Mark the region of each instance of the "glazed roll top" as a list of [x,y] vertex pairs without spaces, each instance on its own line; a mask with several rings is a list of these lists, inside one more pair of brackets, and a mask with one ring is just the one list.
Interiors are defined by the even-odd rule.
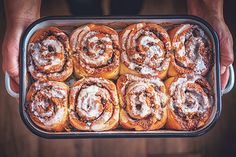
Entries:
[[27,103],[28,112],[30,116],[32,121],[41,128],[46,130],[55,131],[63,131],[66,126],[67,119],[68,113],[67,115],[68,107],[68,101],[69,87],[65,84],[60,82],[50,81],[38,81],[34,83],[33,83],[28,91],[26,99]]
[[170,99],[168,107],[168,114],[167,127],[172,129],[181,130],[194,130],[203,126],[206,122],[210,116],[214,102],[212,93],[212,89],[208,82],[200,75],[184,75],[173,78],[167,79],[166,84],[169,90],[170,95]]
[[40,79],[58,81],[63,81],[65,80],[72,74],[73,70],[72,60],[70,54],[70,50],[69,39],[67,35],[61,30],[55,27],[51,27],[43,29],[42,29],[38,31],[31,37],[30,42],[28,46],[28,51],[27,55],[28,63],[28,70],[31,74],[34,79],[38,80]]
[[73,126],[79,130],[90,131],[99,131],[110,130],[116,128],[118,124],[119,118],[119,107],[117,93],[115,85],[111,81],[101,78],[95,78],[87,77],[89,78],[84,78],[76,82],[73,86],[70,93],[70,121]]
[[125,128],[139,130],[154,130],[163,127],[166,121],[167,116],[166,109],[166,105],[168,98],[166,93],[166,89],[164,83],[157,78],[153,79],[147,79],[128,74],[120,76],[117,82],[118,93],[119,95],[121,108],[120,117],[120,124]]
[[[212,45],[206,33],[197,25],[186,24],[182,24],[170,31],[170,36],[172,41],[173,55],[172,62],[171,62],[173,66],[175,71],[177,71],[177,73],[184,74],[190,73],[199,74],[205,76],[209,70],[213,62],[213,58]],[[176,74],[170,71],[168,75],[175,76]]]
[[141,76],[149,77],[153,76],[157,77],[164,78],[166,74],[166,70],[168,69],[170,60],[168,56],[168,52],[171,48],[171,45],[169,36],[165,29],[160,26],[160,25],[152,23],[136,23],[138,24],[133,24],[129,26],[122,31],[120,35],[121,49],[122,47],[121,61],[124,67],[121,67],[121,74],[128,73]]
[[106,26],[102,25],[89,24],[80,27],[75,30],[72,34],[70,40],[71,45],[74,53],[74,62],[77,76],[95,76],[99,77],[101,76],[107,78],[113,78],[117,76],[119,71],[120,50],[119,41],[118,35],[116,31]]

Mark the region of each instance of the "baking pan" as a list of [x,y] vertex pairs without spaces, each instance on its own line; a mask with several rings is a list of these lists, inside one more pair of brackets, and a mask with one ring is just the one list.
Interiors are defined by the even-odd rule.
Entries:
[[[21,117],[26,126],[35,134],[41,137],[48,138],[93,138],[97,137],[104,138],[110,137],[115,138],[124,137],[128,138],[133,137],[189,137],[198,136],[202,135],[206,133],[213,127],[220,115],[221,110],[222,106],[222,102],[221,98],[223,93],[224,94],[228,92],[233,88],[234,84],[234,70],[232,65],[230,65],[230,78],[227,86],[225,90],[221,92],[220,79],[220,62],[219,41],[216,33],[210,25],[205,21],[197,17],[193,16],[140,16],[118,17],[104,16],[106,17],[82,17],[60,16],[55,17],[45,17],[38,20],[33,23],[27,28],[22,37],[20,45],[20,90],[19,94],[11,90],[10,83],[10,78],[8,74],[5,75],[5,80],[6,88],[9,94],[20,99],[19,103],[19,109]],[[104,24],[109,26],[119,31],[120,28],[132,23],[136,23],[139,22],[152,22],[160,24],[167,23],[175,24],[186,23],[198,24],[209,36],[213,44],[214,60],[214,64],[208,78],[212,84],[211,84],[214,88],[214,95],[215,103],[213,106],[213,110],[211,115],[205,126],[197,130],[191,131],[158,130],[152,131],[139,131],[125,130],[121,128],[115,129],[117,130],[98,132],[48,132],[43,130],[39,128],[30,120],[28,115],[26,112],[25,99],[27,91],[27,87],[29,86],[30,78],[27,73],[26,63],[26,59],[27,47],[29,40],[33,33],[39,29],[44,28],[50,26],[55,26],[60,28],[69,34],[70,34],[71,28],[75,28],[81,25],[89,23]]]

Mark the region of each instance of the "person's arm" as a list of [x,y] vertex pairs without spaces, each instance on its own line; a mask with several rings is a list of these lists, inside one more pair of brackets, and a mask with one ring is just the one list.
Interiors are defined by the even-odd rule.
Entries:
[[4,1],[6,20],[6,29],[3,43],[2,48],[3,62],[2,66],[4,71],[8,72],[11,77],[14,81],[12,81],[13,85],[13,88],[16,92],[18,90],[19,76],[19,45],[21,36],[23,32],[29,24],[40,17],[40,9],[41,1],[39,0],[6,0]]
[[233,63],[234,56],[233,49],[233,41],[232,36],[224,20],[223,11],[223,0],[213,0],[215,1],[209,0],[188,0],[188,13],[192,15],[198,16],[204,19],[210,23],[218,34],[220,43],[221,61],[221,79],[222,89],[224,89],[227,83],[229,76],[229,71],[228,66]]

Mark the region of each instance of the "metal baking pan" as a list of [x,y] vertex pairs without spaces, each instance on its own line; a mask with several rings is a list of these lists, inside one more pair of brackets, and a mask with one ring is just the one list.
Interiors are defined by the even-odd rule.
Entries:
[[[197,17],[193,16],[141,16],[119,17],[112,17],[108,16],[102,17],[70,17],[61,16],[59,17],[45,17],[38,20],[33,23],[27,28],[22,37],[20,48],[20,93],[14,93],[10,86],[10,77],[6,72],[5,80],[6,88],[9,94],[20,99],[19,103],[19,109],[21,117],[26,126],[35,134],[41,137],[48,138],[93,138],[97,137],[104,138],[111,137],[109,138],[120,137],[189,137],[198,136],[202,135],[206,133],[213,127],[220,115],[221,110],[222,106],[222,102],[221,98],[223,93],[224,94],[228,92],[233,88],[234,84],[234,70],[232,65],[230,65],[230,78],[227,86],[225,90],[221,92],[220,79],[220,62],[219,41],[216,33],[210,25],[205,21]],[[33,33],[39,29],[44,28],[50,26],[54,26],[58,27],[62,29],[69,34],[72,28],[75,28],[81,25],[89,23],[104,24],[109,26],[119,31],[119,29],[129,24],[138,22],[152,22],[160,24],[163,23],[173,23],[171,24],[188,23],[197,24],[201,26],[206,32],[210,38],[213,43],[214,59],[214,64],[210,73],[208,77],[214,88],[214,93],[215,103],[213,106],[213,112],[205,126],[197,130],[193,131],[181,131],[167,130],[145,131],[137,131],[125,130],[121,128],[116,129],[116,130],[100,132],[48,132],[41,129],[34,125],[30,119],[25,111],[25,101],[29,79],[28,81],[29,76],[27,76],[26,59],[27,47],[29,40]]]

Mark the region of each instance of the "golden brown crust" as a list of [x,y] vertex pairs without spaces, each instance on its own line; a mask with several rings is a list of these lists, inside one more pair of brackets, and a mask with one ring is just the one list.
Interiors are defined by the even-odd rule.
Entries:
[[70,42],[73,52],[73,58],[75,73],[76,77],[84,77],[88,76],[101,77],[111,79],[115,79],[119,72],[120,54],[120,50],[118,34],[116,31],[109,27],[103,25],[87,24],[88,25],[81,26],[75,30],[73,32],[70,38]]
[[49,131],[64,131],[65,128],[67,124],[68,112],[68,101],[69,87],[65,84],[61,82],[49,81],[38,81],[34,83],[30,86],[30,87],[26,97],[27,111],[30,117],[34,124],[43,129]]
[[170,38],[171,38],[173,54],[171,56],[171,61],[168,73],[169,76],[175,76],[179,74],[188,74],[192,73],[197,74],[204,76],[205,76],[211,67],[212,63],[212,55],[213,57],[212,48],[212,44],[210,40],[206,34],[200,27],[196,25],[186,24],[181,24],[169,31]]
[[120,34],[120,42],[122,50],[121,55],[121,74],[126,74],[126,73],[144,77],[158,77],[162,79],[166,76],[169,65],[170,59],[168,55],[168,51],[170,50],[171,46],[170,39],[168,34],[164,28],[157,24],[151,23],[136,23],[138,24],[133,24],[125,28]]
[[55,27],[47,27],[49,28],[41,29],[35,32],[31,38],[28,46],[27,57],[27,66],[28,70],[33,78],[36,80],[43,80],[60,81],[64,81],[72,74],[73,70],[73,64],[72,62],[70,49],[69,40],[68,36],[61,30]]
[[157,78],[153,78],[147,79],[128,74],[124,75],[121,75],[117,81],[117,86],[120,103],[121,108],[120,115],[120,123],[122,127],[127,129],[144,130],[156,130],[161,128],[166,124],[167,115],[166,104],[168,100],[168,96],[166,94],[166,89],[164,83]]
[[214,100],[212,94],[212,89],[209,84],[202,76],[198,75],[182,75],[180,76],[172,77],[166,80],[165,83],[166,86],[170,95],[170,100],[167,106],[168,116],[166,126],[167,129],[182,130],[195,130],[205,125],[211,114],[212,110],[212,105],[214,104]]
[[79,130],[86,131],[99,131],[112,130],[118,126],[119,116],[119,110],[118,98],[117,94],[116,87],[112,81],[101,78],[97,78],[87,77],[89,78],[84,78],[76,82],[71,89],[69,99],[70,104],[69,109],[69,120],[72,126]]

